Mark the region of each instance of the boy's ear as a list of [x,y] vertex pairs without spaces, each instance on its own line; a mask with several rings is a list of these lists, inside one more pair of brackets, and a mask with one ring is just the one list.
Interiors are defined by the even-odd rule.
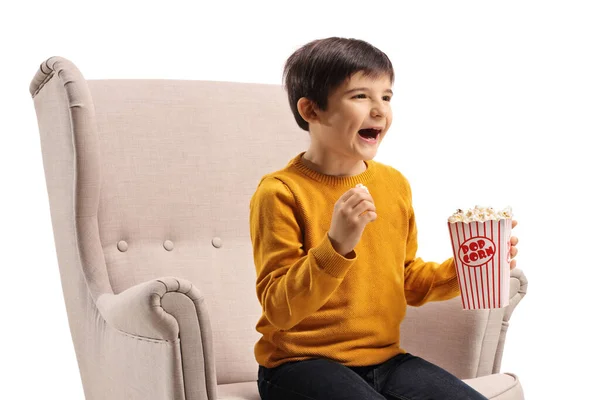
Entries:
[[318,120],[318,116],[315,111],[315,107],[314,103],[305,97],[303,97],[298,100],[297,104],[297,108],[299,113],[305,121],[310,123],[314,123]]

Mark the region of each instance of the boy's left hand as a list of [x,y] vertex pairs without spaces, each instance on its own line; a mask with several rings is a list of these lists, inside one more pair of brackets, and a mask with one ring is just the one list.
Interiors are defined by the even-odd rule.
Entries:
[[[510,264],[510,268],[511,270],[515,268],[516,266],[516,260],[514,260],[514,258],[517,254],[518,252],[518,248],[517,250],[516,246],[518,242],[518,238],[514,236],[511,236],[510,241],[511,246],[510,251],[511,260]],[[513,228],[517,225],[517,221],[516,220],[512,220],[512,228]]]

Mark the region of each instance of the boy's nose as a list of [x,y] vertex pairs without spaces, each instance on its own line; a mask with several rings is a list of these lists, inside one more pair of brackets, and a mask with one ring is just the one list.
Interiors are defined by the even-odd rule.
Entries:
[[373,107],[371,111],[371,115],[372,117],[379,116],[384,116],[385,114],[384,108],[383,107],[375,106],[377,107]]

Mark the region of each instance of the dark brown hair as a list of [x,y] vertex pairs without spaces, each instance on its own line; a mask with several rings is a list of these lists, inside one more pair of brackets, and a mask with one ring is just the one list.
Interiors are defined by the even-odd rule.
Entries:
[[365,41],[349,38],[331,37],[311,41],[294,52],[286,61],[283,74],[284,87],[288,95],[288,101],[297,123],[303,130],[308,131],[309,125],[298,112],[297,103],[300,98],[305,97],[314,102],[319,109],[326,111],[328,106],[327,102],[329,94],[356,72],[362,71],[366,77],[375,78],[387,74],[393,86],[394,74],[392,63],[385,53]]

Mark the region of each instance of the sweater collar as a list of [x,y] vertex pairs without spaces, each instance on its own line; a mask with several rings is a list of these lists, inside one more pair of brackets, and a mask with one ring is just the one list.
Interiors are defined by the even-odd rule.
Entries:
[[355,186],[360,183],[365,183],[370,181],[374,176],[375,162],[372,160],[366,160],[367,169],[363,172],[359,174],[351,176],[336,176],[323,174],[311,169],[302,162],[302,157],[306,152],[302,152],[291,160],[290,165],[298,171],[314,180],[328,185],[329,186]]

